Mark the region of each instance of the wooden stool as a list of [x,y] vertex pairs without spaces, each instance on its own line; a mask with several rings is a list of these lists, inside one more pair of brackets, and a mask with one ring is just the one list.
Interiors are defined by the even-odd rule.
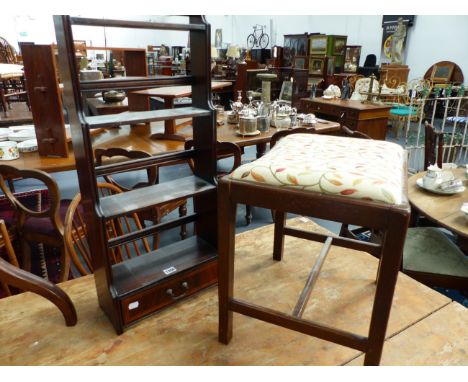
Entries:
[[[400,146],[388,142],[309,134],[294,134],[284,138],[268,153],[260,159],[240,167],[219,182],[218,201],[219,299],[219,341],[228,345],[233,333],[233,312],[242,314],[365,352],[364,365],[378,365],[380,360],[410,214],[407,197],[406,154]],[[291,315],[233,298],[236,207],[237,203],[246,204],[276,210],[273,259],[280,261],[283,255],[284,234],[325,243]],[[331,244],[343,247],[367,252],[380,258],[376,281],[376,289],[369,330],[367,337],[345,331],[301,318],[303,312]],[[380,231],[383,237],[381,245],[337,236],[327,236],[285,226],[287,212],[366,227]]]

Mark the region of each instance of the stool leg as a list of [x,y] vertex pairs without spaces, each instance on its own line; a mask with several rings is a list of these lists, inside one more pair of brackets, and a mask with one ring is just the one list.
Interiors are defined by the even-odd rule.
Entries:
[[399,270],[402,257],[404,241],[409,220],[409,215],[395,214],[389,218],[388,227],[392,227],[386,232],[383,247],[380,259],[376,289],[369,331],[369,345],[365,356],[364,365],[378,365],[380,362],[386,331]]
[[249,225],[251,223],[252,219],[252,206],[248,205],[246,205],[246,216],[245,214],[246,225]]
[[284,229],[286,221],[286,213],[281,211],[275,211],[274,238],[273,259],[277,261],[281,261],[283,256],[284,244]]
[[220,182],[218,188],[218,283],[219,311],[219,342],[226,344],[230,343],[233,333],[233,312],[229,310],[229,302],[233,297],[234,269],[235,239],[236,211],[236,204],[231,201],[228,188],[225,183]]

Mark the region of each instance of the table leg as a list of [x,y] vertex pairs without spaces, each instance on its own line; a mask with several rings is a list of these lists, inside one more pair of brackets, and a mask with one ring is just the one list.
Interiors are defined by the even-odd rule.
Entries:
[[4,112],[4,116],[7,117],[7,104],[3,87],[0,87],[0,101],[2,105]]
[[457,243],[460,248],[465,255],[468,255],[468,238],[464,237],[459,235],[457,239]]
[[265,142],[261,143],[258,143],[256,146],[257,150],[256,157],[257,159],[261,157],[266,154],[267,143]]
[[[156,133],[150,136],[153,139],[173,140],[185,142],[186,138],[183,136],[177,134],[177,129],[175,119],[169,120],[164,120],[164,133]],[[165,109],[174,109],[174,98],[165,98],[164,103]]]

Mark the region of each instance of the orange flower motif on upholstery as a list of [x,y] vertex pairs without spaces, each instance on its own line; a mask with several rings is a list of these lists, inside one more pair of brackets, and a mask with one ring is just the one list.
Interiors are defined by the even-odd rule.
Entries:
[[258,174],[253,171],[251,171],[251,176],[258,182],[265,182],[265,179],[262,175]]
[[342,195],[350,195],[358,191],[357,189],[346,189],[342,191],[339,193]]

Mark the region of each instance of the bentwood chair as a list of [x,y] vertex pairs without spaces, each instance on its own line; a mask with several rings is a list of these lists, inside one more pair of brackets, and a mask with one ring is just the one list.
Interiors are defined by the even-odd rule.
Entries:
[[[150,210],[139,212],[139,216],[142,222],[148,220],[156,224],[160,223],[162,218],[174,210],[178,208],[180,217],[185,216],[187,212],[186,207],[187,203],[186,199],[180,200],[153,207]],[[96,165],[102,165],[110,161],[123,158],[127,159],[133,159],[146,158],[152,155],[144,151],[136,150],[128,150],[120,148],[115,148],[103,149],[97,148],[95,152]],[[145,181],[139,182],[132,185],[127,185],[122,182],[117,181],[114,176],[104,175],[105,182],[112,184],[125,192],[130,190],[159,183],[159,168],[156,166],[146,169],[147,177]],[[153,250],[159,247],[160,238],[158,233],[154,235]],[[185,239],[187,234],[185,225],[181,225],[181,231],[180,233],[181,239]]]
[[[63,239],[63,219],[68,208],[69,201],[60,199],[60,192],[56,181],[44,171],[32,169],[21,170],[9,165],[0,165],[0,188],[11,204],[14,211],[14,215],[9,215],[6,210],[0,213],[9,228],[16,231],[16,236],[21,244],[22,258],[22,268],[30,272],[31,267],[32,243],[42,246],[59,248],[60,253],[58,282],[67,281],[69,274],[69,260],[65,250]],[[14,189],[14,183],[25,179],[39,181],[45,185],[47,198],[39,200],[34,207],[26,206],[23,200],[19,199]]]
[[[70,256],[73,268],[82,276],[93,273],[94,267],[87,237],[89,228],[86,224],[83,210],[81,204],[81,195],[79,192],[72,201],[66,215],[64,225],[64,239],[68,255]],[[125,245],[117,246],[109,251],[111,263],[114,264],[122,261],[152,251],[146,237]],[[143,228],[137,213],[132,214],[113,219],[108,221],[106,233],[109,238],[115,237]],[[98,183],[98,189],[101,196],[104,196],[123,192],[119,187],[109,183]]]
[[0,256],[0,284],[2,289],[7,296],[13,295],[10,286],[23,291],[30,291],[43,297],[55,304],[63,314],[67,326],[74,326],[77,321],[77,317],[75,307],[67,294],[60,288],[52,283],[22,269],[19,268],[19,263],[15,253],[4,221],[0,219],[0,248],[4,247],[8,261]]

